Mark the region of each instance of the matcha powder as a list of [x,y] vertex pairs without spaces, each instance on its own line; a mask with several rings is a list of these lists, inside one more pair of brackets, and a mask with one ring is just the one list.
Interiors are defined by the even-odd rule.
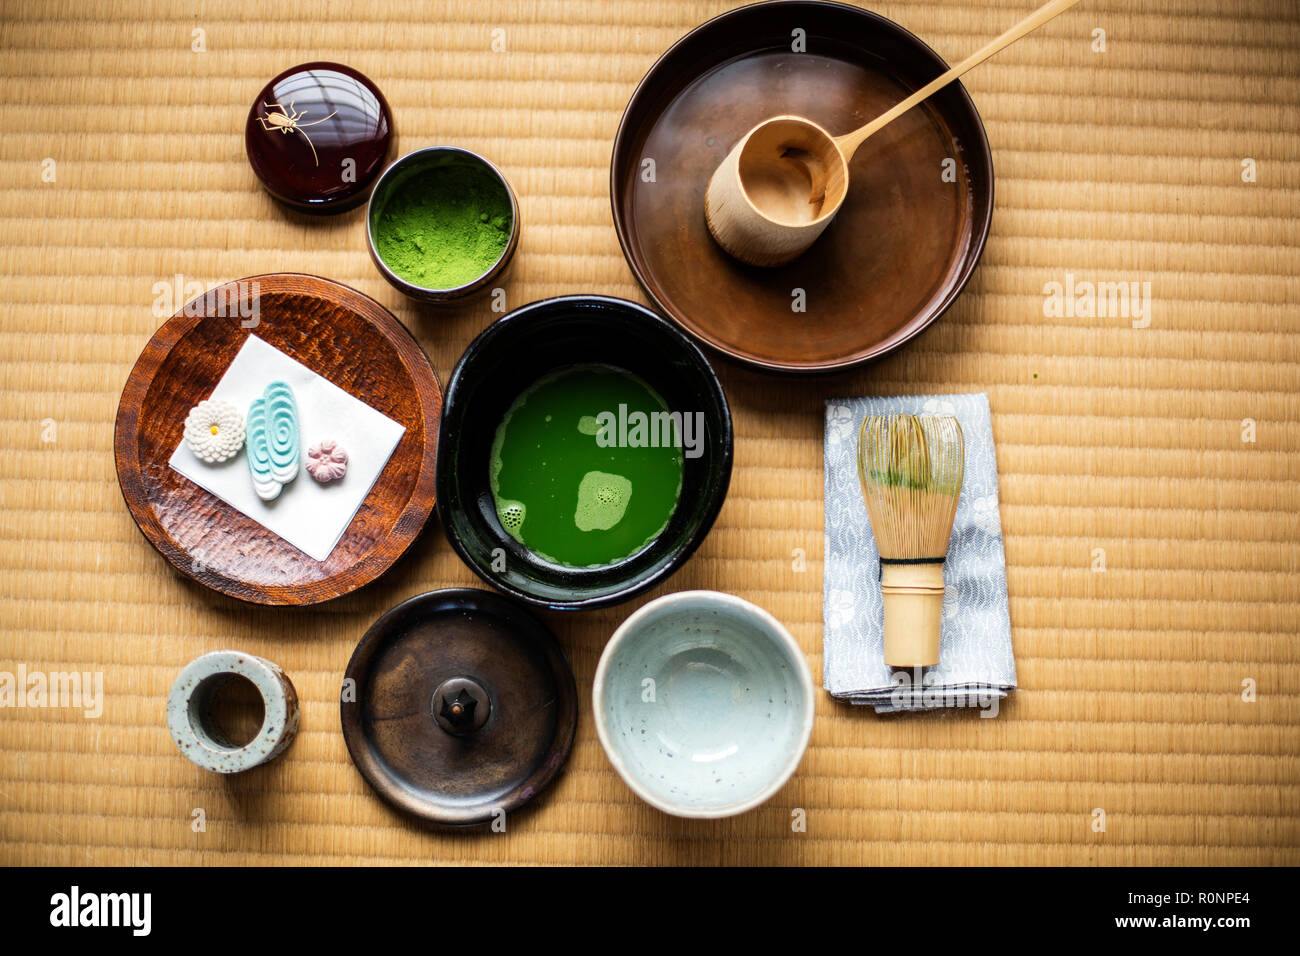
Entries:
[[387,201],[376,223],[374,237],[378,254],[394,273],[413,284],[432,289],[450,289],[469,283],[487,273],[500,258],[510,238],[513,223],[510,199],[504,187],[488,170],[454,165],[424,171],[403,182]]

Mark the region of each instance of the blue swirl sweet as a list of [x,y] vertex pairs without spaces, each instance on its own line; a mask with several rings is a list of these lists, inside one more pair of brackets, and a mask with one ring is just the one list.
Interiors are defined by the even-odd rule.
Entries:
[[262,500],[272,500],[279,495],[284,485],[297,477],[300,463],[300,437],[296,404],[292,390],[286,383],[277,381],[269,384],[261,397],[251,404],[245,427],[248,464],[255,490]]

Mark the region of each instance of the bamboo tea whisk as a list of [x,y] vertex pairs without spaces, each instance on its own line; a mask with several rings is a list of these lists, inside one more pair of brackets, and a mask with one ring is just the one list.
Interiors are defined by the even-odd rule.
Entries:
[[884,653],[887,666],[909,668],[936,665],[940,658],[940,630],[944,589],[943,570],[964,475],[964,438],[958,421],[953,416],[920,416],[897,414],[865,417],[859,431],[858,472],[869,521],[879,549],[884,611]]

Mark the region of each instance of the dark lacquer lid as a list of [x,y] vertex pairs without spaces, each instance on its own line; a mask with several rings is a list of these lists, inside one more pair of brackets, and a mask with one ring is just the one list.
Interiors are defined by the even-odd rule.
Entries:
[[382,616],[361,639],[347,667],[341,704],[342,729],[350,755],[363,776],[381,797],[404,811],[442,825],[489,824],[526,804],[559,773],[573,745],[578,709],[576,686],[568,661],[551,632],[518,603],[495,593],[474,589],[444,589],[413,597]]
[[296,66],[278,75],[263,89],[250,109],[245,132],[246,149],[251,167],[274,197],[302,211],[335,214],[364,202],[395,150],[395,131],[389,106],[379,89],[364,74],[336,62],[313,62]]

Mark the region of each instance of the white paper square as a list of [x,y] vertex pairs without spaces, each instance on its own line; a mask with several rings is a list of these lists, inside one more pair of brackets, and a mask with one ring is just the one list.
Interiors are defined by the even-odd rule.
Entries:
[[272,381],[283,381],[292,388],[297,406],[302,444],[300,463],[305,464],[307,449],[323,439],[335,439],[349,455],[348,471],[342,479],[323,485],[315,481],[301,466],[298,477],[285,485],[277,499],[267,502],[257,496],[251,480],[244,448],[227,462],[210,466],[197,458],[183,439],[169,460],[170,467],[319,562],[326,560],[350,524],[403,435],[405,428],[257,337],[250,335],[209,397],[231,403],[246,417],[249,406]]

